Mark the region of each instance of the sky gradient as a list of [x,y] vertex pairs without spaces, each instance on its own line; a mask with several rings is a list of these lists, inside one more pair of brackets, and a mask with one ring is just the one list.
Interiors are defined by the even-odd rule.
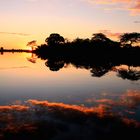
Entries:
[[1,21],[0,26],[0,46],[3,46],[5,48],[27,48],[26,43],[32,40],[37,40],[38,44],[44,43],[45,38],[49,36],[50,33],[58,33],[65,37],[69,39],[73,39],[77,37],[86,38],[90,38],[93,33],[102,32],[114,39],[122,33],[129,32],[140,32],[140,0],[0,0],[0,17]]

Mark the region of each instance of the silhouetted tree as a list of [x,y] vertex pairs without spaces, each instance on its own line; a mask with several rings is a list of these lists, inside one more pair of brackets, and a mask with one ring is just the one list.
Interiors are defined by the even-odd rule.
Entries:
[[31,48],[33,52],[34,48],[38,45],[37,44],[36,42],[38,41],[34,40],[29,42],[28,41],[27,46],[31,47]]
[[91,41],[87,38],[87,39],[76,38],[73,42],[75,43],[79,43],[79,44]]
[[97,33],[92,35],[94,36],[90,39],[93,41],[99,41],[103,42],[110,41],[110,39],[106,37],[107,36],[102,33]]
[[50,46],[55,46],[65,42],[65,39],[60,35],[56,33],[51,34],[48,38],[46,38],[45,42]]
[[5,49],[2,47],[1,46],[0,51],[3,51]]
[[126,33],[121,36],[120,37],[120,41],[123,46],[131,46],[135,43],[136,43],[140,42],[140,33],[134,33],[136,32],[132,33]]
[[102,33],[97,33],[92,35],[94,36],[91,38],[91,42],[94,46],[94,47],[102,49],[107,49],[112,48],[113,50],[113,47],[118,48],[119,48],[119,43],[114,41],[113,41],[107,37],[107,36]]

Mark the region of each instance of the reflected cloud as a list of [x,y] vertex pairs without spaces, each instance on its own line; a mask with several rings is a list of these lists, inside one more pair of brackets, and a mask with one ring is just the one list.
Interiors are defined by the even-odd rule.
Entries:
[[121,96],[120,104],[124,106],[126,106],[130,108],[135,108],[140,105],[140,91],[134,90],[128,90],[126,93]]
[[14,69],[19,69],[30,68],[27,66],[22,66],[20,67],[0,67],[0,71],[1,70]]
[[[83,140],[90,140],[94,138],[95,140],[104,139],[102,138],[112,140],[114,137],[119,138],[124,138],[128,136],[135,138],[139,135],[140,126],[138,122],[132,119],[129,119],[126,117],[119,116],[118,114],[112,112],[109,106],[101,104],[97,106],[93,107],[88,107],[76,105],[72,105],[60,103],[45,101],[32,100],[28,100],[24,105],[20,105],[0,106],[0,137],[2,140],[7,139],[46,139],[50,139],[55,138],[56,140],[63,139],[71,139],[73,138],[78,139],[83,138]],[[107,101],[107,100],[98,101],[103,103]]]
[[112,105],[116,105],[116,104],[113,100],[109,99],[98,99],[100,100],[96,100],[95,102],[105,104]]
[[109,112],[106,111],[110,108],[106,105],[100,104],[99,106],[95,107],[86,107],[75,105],[70,105],[62,103],[50,103],[47,101],[41,101],[33,100],[29,100],[28,102],[34,105],[40,105],[46,107],[50,108],[48,109],[54,111],[56,109],[60,111],[64,111],[66,110],[68,111],[63,113],[65,113],[65,116],[68,112],[69,115],[70,112],[73,113],[73,111],[78,113],[79,111],[80,115],[82,113],[84,115],[92,114],[96,114],[101,117],[102,117],[108,114],[109,116]]
[[0,106],[0,111],[8,111],[12,110],[17,111],[26,111],[30,108],[28,106],[18,105],[13,105],[9,106]]
[[121,95],[120,96],[118,99],[119,100],[108,99],[104,98],[102,99],[98,99],[90,100],[90,99],[86,101],[90,101],[90,102],[92,101],[97,103],[111,105],[111,106],[114,105],[115,107],[118,106],[123,106],[129,108],[137,108],[140,104],[140,91],[136,90],[129,90],[125,93],[124,93]]
[[116,98],[114,99],[110,97],[111,98],[105,98],[103,97],[105,96],[101,96],[104,98],[99,99],[93,98],[86,99],[86,101],[84,102],[91,104],[104,105],[108,107],[111,111],[116,110],[116,109],[121,107],[122,108],[120,112],[118,112],[122,115],[126,114],[124,113],[132,114],[130,115],[135,114],[137,113],[135,112],[137,108],[138,109],[140,106],[140,91],[136,90],[129,90],[127,91]]

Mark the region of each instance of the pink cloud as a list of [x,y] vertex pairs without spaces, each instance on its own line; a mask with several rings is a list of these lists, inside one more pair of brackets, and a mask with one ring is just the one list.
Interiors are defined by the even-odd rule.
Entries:
[[112,32],[109,30],[101,30],[98,32],[100,32],[110,37],[114,37],[117,38],[124,33],[116,32]]
[[[107,7],[103,9],[106,10],[121,10],[130,11],[130,15],[134,16],[136,15],[140,15],[140,1],[138,0],[133,1],[135,0],[85,0],[88,2],[95,5],[95,4],[98,5],[106,5],[106,6],[108,5],[109,6],[107,9]],[[114,6],[115,4],[117,7],[118,8],[114,7]],[[111,5],[112,5],[112,7],[110,7]]]
[[138,0],[137,0],[134,6],[132,6],[129,10],[131,11],[131,15],[135,15],[133,16],[137,15],[140,15],[140,1]]
[[109,4],[122,3],[129,3],[133,1],[134,0],[87,0],[90,2],[100,4]]

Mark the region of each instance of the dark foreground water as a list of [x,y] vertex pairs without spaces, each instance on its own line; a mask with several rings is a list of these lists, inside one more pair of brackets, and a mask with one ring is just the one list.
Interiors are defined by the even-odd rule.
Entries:
[[0,139],[13,139],[17,140],[24,139],[50,139],[59,140],[67,139],[86,140],[91,139],[96,140],[103,139],[116,139],[120,138],[135,139],[140,132],[140,66],[134,67],[121,64],[121,65],[112,67],[105,73],[101,75],[101,71],[104,72],[104,68],[93,67],[92,69],[87,68],[77,67],[72,64],[65,64],[63,68],[53,70],[45,65],[47,60],[43,60],[37,59],[35,55],[24,53],[18,53],[14,54],[10,53],[5,53],[4,55],[0,55]]

